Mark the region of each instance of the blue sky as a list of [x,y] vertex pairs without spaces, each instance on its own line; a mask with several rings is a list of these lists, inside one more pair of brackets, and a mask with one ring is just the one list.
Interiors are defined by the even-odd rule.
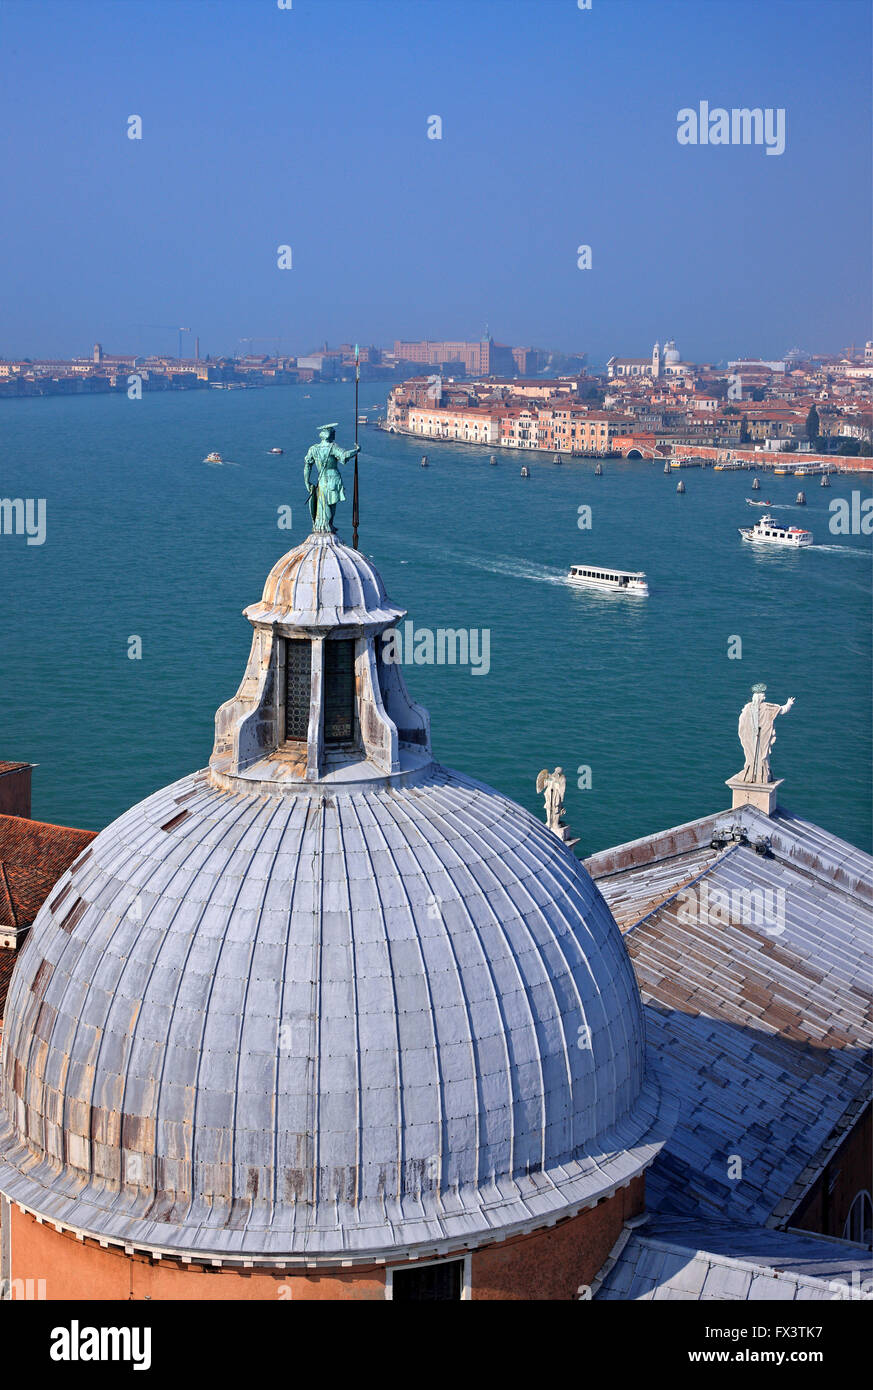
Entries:
[[[602,362],[611,352],[646,354],[655,338],[675,337],[684,355],[703,360],[805,349],[834,351],[870,336],[870,9],[865,0],[599,0],[586,12],[573,0],[297,0],[285,11],[273,0],[6,0],[0,7],[0,114],[3,120],[0,356],[84,353],[99,338],[107,350],[176,351],[175,324],[198,330],[203,353],[237,350],[240,338],[279,337],[288,351],[306,351],[324,340],[478,337],[486,320],[498,341],[583,350]],[[787,150],[774,158],[759,147],[681,147],[676,140],[678,110],[705,100],[712,106],[786,108]],[[293,270],[277,269],[277,246],[292,246]],[[143,140],[126,138],[131,114],[143,117]],[[592,246],[592,269],[576,268],[579,244]],[[443,139],[426,138],[430,115],[443,118]]]

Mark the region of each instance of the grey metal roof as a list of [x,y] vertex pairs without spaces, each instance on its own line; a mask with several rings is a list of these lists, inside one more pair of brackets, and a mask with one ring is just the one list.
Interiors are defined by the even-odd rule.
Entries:
[[312,532],[305,541],[280,559],[267,577],[261,601],[244,609],[245,616],[255,624],[279,624],[286,628],[323,629],[349,624],[362,625],[396,622],[406,613],[388,599],[381,576],[365,556],[343,544],[336,535]]
[[624,1229],[599,1277],[593,1298],[607,1300],[827,1301],[870,1298],[873,1285],[873,1260],[867,1251],[845,1242],[819,1237],[750,1228],[729,1223],[657,1218]]
[[[680,1121],[647,1178],[647,1202],[652,1209],[677,1213],[726,1214],[741,1221],[784,1225],[869,1096],[871,1041],[871,897],[873,861],[857,848],[782,810],[775,818],[747,807],[702,822],[697,844],[691,827],[682,827],[683,852],[658,858],[659,846],[676,847],[677,833],[652,838],[652,861],[646,863],[644,842],[610,851],[597,885],[625,918],[625,937],[645,1003],[649,1043],[660,1056],[680,1104]],[[757,889],[784,893],[784,930],[775,935],[742,921],[692,920],[685,895],[689,884],[712,893]],[[707,843],[733,829],[741,831],[751,843],[734,842],[712,852]],[[742,1158],[742,1178],[728,1177],[729,1155]],[[772,858],[755,852],[751,845],[767,837]]]
[[589,875],[554,835],[517,805],[479,783],[436,766],[425,784],[369,790],[330,789],[320,798],[222,792],[200,772],[156,793],[103,831],[42,907],[12,980],[3,1041],[0,1190],[51,1221],[130,1244],[222,1256],[319,1261],[489,1238],[566,1216],[626,1183],[653,1159],[667,1132],[658,1087],[645,1073],[640,997],[619,932]]

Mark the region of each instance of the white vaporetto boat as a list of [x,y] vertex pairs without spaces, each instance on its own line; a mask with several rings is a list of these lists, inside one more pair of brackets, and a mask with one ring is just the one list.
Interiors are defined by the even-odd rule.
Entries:
[[647,596],[649,591],[645,573],[585,565],[573,565],[567,577],[569,583],[617,592]]
[[738,528],[743,540],[751,543],[786,546],[793,549],[813,545],[813,536],[811,532],[798,527],[785,527],[770,515],[763,515],[752,528]]

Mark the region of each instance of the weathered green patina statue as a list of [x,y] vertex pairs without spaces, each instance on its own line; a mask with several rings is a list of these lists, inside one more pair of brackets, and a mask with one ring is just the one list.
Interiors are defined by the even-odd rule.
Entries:
[[[304,466],[304,480],[309,492],[309,506],[312,518],[314,531],[331,533],[335,530],[333,523],[336,504],[346,499],[339,467],[352,459],[361,447],[357,444],[347,451],[339,448],[335,442],[336,422],[319,427],[320,440],[307,451]],[[312,482],[312,466],[317,469],[317,482]]]

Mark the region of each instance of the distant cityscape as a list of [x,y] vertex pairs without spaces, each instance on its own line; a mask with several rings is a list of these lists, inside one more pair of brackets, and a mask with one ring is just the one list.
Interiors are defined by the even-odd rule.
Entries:
[[684,361],[673,340],[655,345],[649,358],[611,356],[602,375],[585,371],[550,378],[483,378],[465,381],[434,373],[415,376],[390,390],[384,429],[430,439],[577,455],[658,457],[691,456],[707,462],[725,456],[742,462],[745,456],[797,451],[812,456],[870,457],[873,420],[873,342],[842,357],[808,355],[795,348],[779,361],[743,359],[715,365]]
[[[648,357],[611,356],[602,372],[589,370],[585,352],[573,354],[496,343],[487,329],[479,341],[396,340],[391,348],[370,345],[359,348],[360,380],[390,385],[385,413],[367,421],[391,432],[427,439],[581,455],[666,456],[691,452],[702,459],[728,449],[738,461],[748,454],[787,452],[866,459],[873,455],[873,341],[840,355],[810,353],[794,348],[778,360],[739,359],[720,364],[685,361],[673,340],[655,344]],[[193,357],[181,355],[110,354],[97,342],[88,358],[0,360],[0,398],[195,389],[253,389],[273,385],[349,381],[354,377],[356,348],[350,342],[298,355],[243,353],[237,356],[201,356],[199,339],[193,339]]]

